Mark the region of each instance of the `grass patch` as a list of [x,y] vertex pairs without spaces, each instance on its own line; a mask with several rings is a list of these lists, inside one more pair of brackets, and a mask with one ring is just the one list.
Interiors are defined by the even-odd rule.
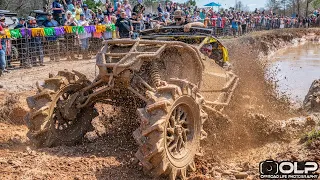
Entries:
[[315,129],[311,131],[304,134],[302,138],[300,140],[301,143],[305,143],[308,146],[310,146],[312,143],[313,142],[316,140],[320,139],[320,130],[317,130]]

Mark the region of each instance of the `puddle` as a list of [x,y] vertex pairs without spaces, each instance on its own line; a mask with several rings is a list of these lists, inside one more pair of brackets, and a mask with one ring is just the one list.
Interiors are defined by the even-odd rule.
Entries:
[[267,76],[272,78],[276,85],[276,91],[287,96],[293,103],[301,105],[312,83],[316,79],[320,79],[320,43],[307,42],[307,43],[298,46],[285,49],[276,53],[269,67],[268,75]]

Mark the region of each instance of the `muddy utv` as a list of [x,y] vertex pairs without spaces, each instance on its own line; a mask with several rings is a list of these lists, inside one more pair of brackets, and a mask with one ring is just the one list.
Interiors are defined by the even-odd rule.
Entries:
[[25,118],[29,129],[28,136],[38,147],[49,147],[61,145],[72,145],[80,141],[87,132],[93,129],[91,122],[98,114],[94,107],[97,102],[121,106],[125,106],[134,103],[139,105],[136,111],[139,118],[140,126],[132,133],[139,147],[135,155],[137,156],[146,173],[154,177],[167,176],[173,179],[178,177],[182,179],[186,178],[187,171],[195,171],[194,157],[201,154],[200,143],[207,135],[203,128],[203,124],[208,118],[208,113],[223,116],[222,111],[229,103],[234,90],[238,82],[237,76],[216,64],[214,60],[207,57],[200,52],[202,46],[211,43],[218,43],[223,55],[227,56],[226,50],[218,40],[207,33],[202,34],[203,29],[193,28],[189,34],[182,33],[181,27],[177,32],[169,35],[164,32],[159,31],[157,37],[145,32],[140,39],[121,39],[105,41],[103,46],[96,58],[96,65],[99,69],[99,73],[93,81],[88,80],[85,75],[78,72],[61,71],[55,76],[50,75],[43,83],[37,83],[38,93],[32,97],[28,97],[27,101],[30,111]]

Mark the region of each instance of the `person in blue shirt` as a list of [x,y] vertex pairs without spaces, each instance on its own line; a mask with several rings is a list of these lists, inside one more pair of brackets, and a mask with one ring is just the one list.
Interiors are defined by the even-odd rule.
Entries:
[[[42,41],[42,37],[40,36],[36,36],[34,37],[30,37],[29,41],[29,45],[31,60],[32,65],[34,66],[38,66],[37,62],[38,64],[39,62],[40,66],[44,66],[43,62],[44,58],[43,48]],[[33,17],[29,17],[28,27],[29,29],[33,28],[37,28],[40,26],[38,26],[35,18]],[[38,57],[39,61],[37,61],[37,59]]]
[[64,23],[62,22],[63,20],[62,14],[64,11],[63,5],[60,2],[59,0],[54,0],[54,2],[52,4],[52,11],[53,17],[58,23],[62,25]]
[[236,37],[238,30],[238,22],[235,17],[234,19],[233,17],[232,22],[232,27],[233,35]]
[[25,26],[25,18],[19,18],[19,22],[17,26],[14,27],[14,29],[18,29],[26,27]]
[[[56,36],[52,36],[50,37],[46,37],[46,39],[48,43],[49,49],[50,61],[60,61],[60,50],[59,41],[58,41]],[[44,27],[55,27],[59,26],[58,22],[57,21],[53,19],[53,15],[50,13],[48,13],[47,18],[47,19],[43,24]]]
[[88,10],[88,5],[87,4],[83,4],[82,8],[83,6],[83,11],[84,15],[87,20],[92,20],[92,15],[91,14],[92,12],[89,8]]
[[162,6],[161,8],[161,4],[160,2],[157,8],[158,12],[159,13],[163,13]]

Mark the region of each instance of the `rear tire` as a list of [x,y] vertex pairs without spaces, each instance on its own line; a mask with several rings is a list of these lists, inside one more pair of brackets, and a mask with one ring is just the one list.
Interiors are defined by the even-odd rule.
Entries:
[[88,85],[89,81],[85,83],[75,83],[77,76],[73,73],[66,71],[60,71],[57,76],[52,76],[48,79],[45,80],[44,84],[40,85],[38,83],[38,93],[35,95],[27,98],[27,102],[30,109],[30,112],[25,116],[25,120],[29,129],[29,131],[27,135],[34,144],[39,147],[49,147],[63,145],[74,145],[82,140],[85,134],[90,131],[94,130],[91,121],[97,114],[93,106],[87,107],[77,111],[76,119],[72,121],[68,121],[63,118],[56,106],[60,99],[60,96],[67,96],[65,95],[74,93]]
[[166,86],[158,88],[156,93],[150,91],[146,91],[150,101],[147,104],[145,108],[138,109],[137,112],[141,120],[141,125],[133,134],[135,139],[140,146],[135,156],[141,161],[144,171],[154,177],[165,176],[169,176],[170,179],[176,179],[176,177],[180,177],[182,179],[186,179],[187,171],[195,171],[196,167],[195,166],[194,158],[200,151],[200,141],[206,137],[206,134],[203,130],[203,124],[207,118],[207,114],[202,110],[203,98],[197,91],[197,87],[189,82],[182,80],[173,80],[175,81]]

